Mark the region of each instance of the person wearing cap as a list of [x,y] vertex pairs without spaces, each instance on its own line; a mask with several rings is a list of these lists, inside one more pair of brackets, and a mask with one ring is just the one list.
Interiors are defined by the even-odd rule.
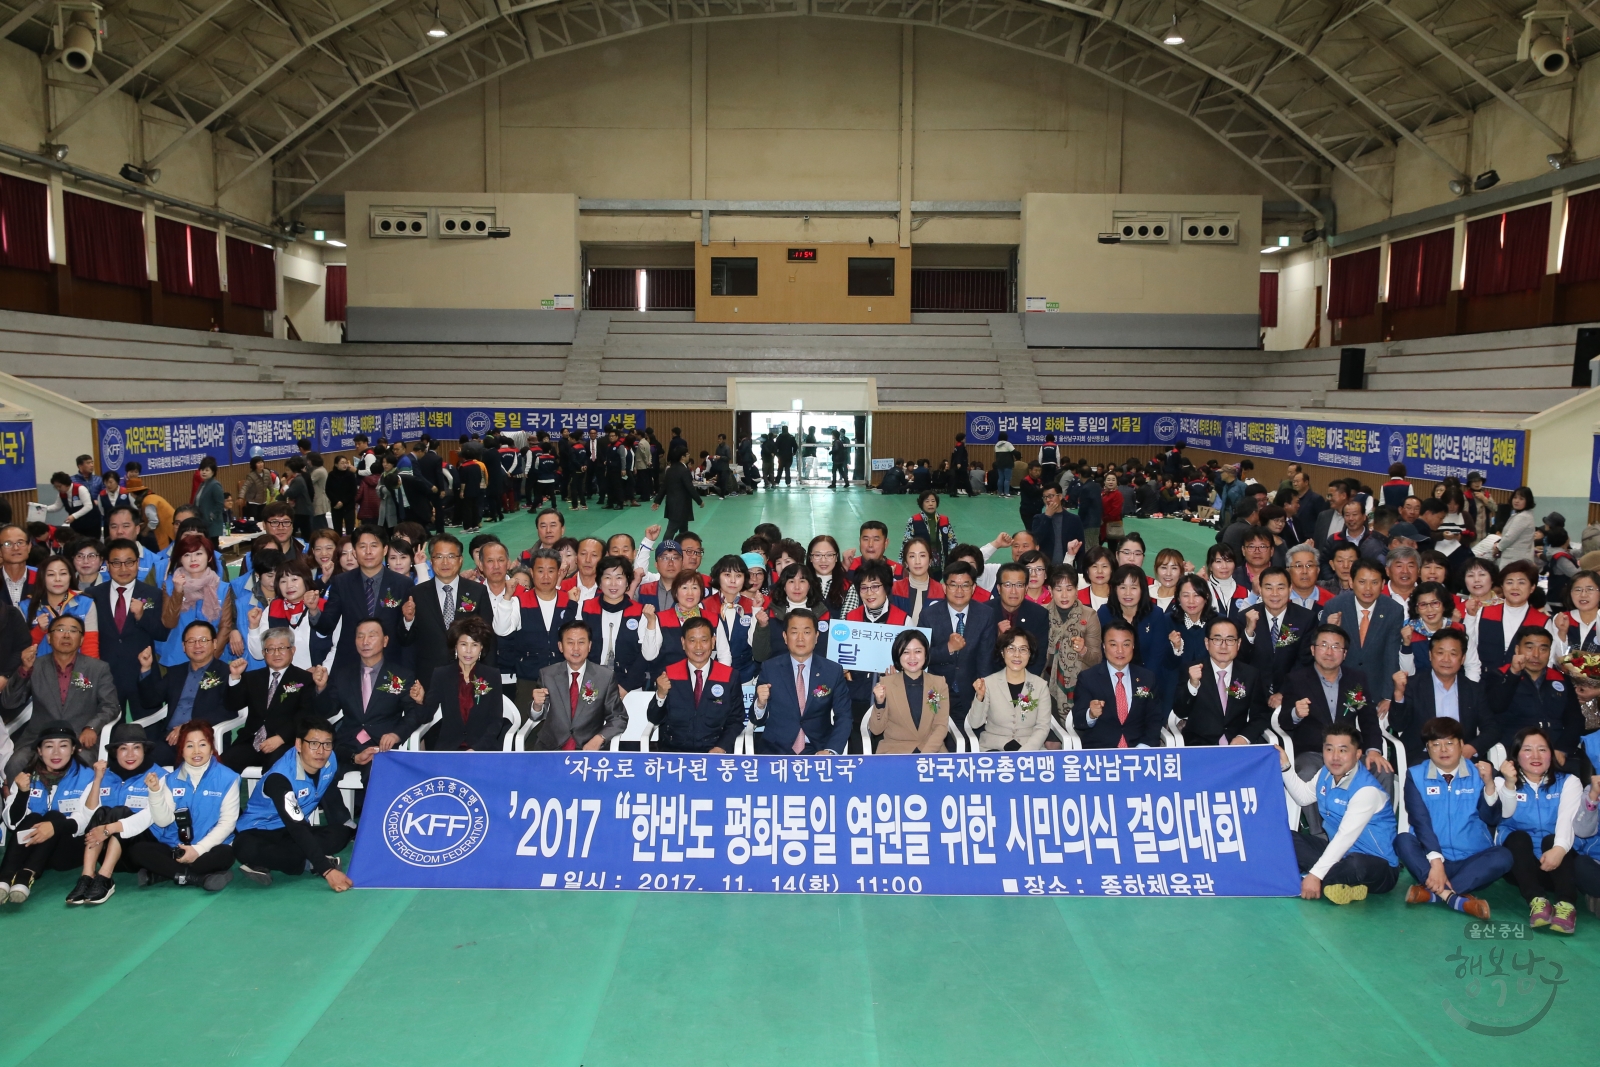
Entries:
[[147,831],[150,823],[148,809],[150,787],[159,779],[159,769],[152,774],[153,760],[143,729],[131,723],[118,723],[110,732],[107,750],[108,758],[94,764],[94,782],[86,797],[86,806],[92,810],[85,836],[82,874],[65,899],[68,905],[101,904],[115,891],[113,875],[117,868],[129,869],[129,863],[123,863],[125,843]]
[[659,612],[673,608],[676,602],[673,593],[673,582],[682,569],[683,553],[681,544],[677,540],[665,539],[654,547],[656,570],[653,575],[647,574],[636,590],[636,597],[642,603],[654,603]]
[[80,745],[89,750],[98,745],[99,731],[121,717],[122,709],[110,667],[102,661],[79,653],[84,632],[82,619],[63,614],[50,622],[51,653],[41,659],[35,645],[21,652],[21,668],[11,675],[0,697],[0,710],[7,721],[14,719],[31,699],[34,711],[30,720],[12,739],[16,747],[4,770],[6,778],[18,774],[34,757],[33,749],[45,724],[63,722],[71,727]]
[[0,896],[15,906],[26,902],[38,877],[47,871],[67,871],[77,869],[83,861],[83,837],[92,813],[84,802],[94,782],[94,771],[74,758],[78,748],[78,733],[74,724],[60,719],[45,719],[34,734],[13,778],[11,798],[5,807],[6,849],[0,864]]

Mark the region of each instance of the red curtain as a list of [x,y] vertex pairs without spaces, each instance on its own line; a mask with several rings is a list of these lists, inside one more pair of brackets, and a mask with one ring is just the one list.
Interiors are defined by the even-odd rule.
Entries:
[[1262,329],[1278,326],[1279,273],[1262,271],[1260,275],[1259,290],[1259,324]]
[[638,310],[637,268],[590,268],[589,276],[588,308],[595,310]]
[[347,294],[347,265],[331,265],[326,268],[324,291],[324,320],[330,322],[343,322],[346,318]]
[[1561,283],[1570,283],[1600,280],[1600,189],[1571,197],[1567,201],[1567,216],[1560,276]]
[[1360,252],[1335,258],[1331,261],[1330,268],[1328,315],[1330,319],[1351,319],[1371,314],[1375,309],[1378,293],[1380,253],[1377,247]]
[[1450,273],[1454,247],[1453,230],[1441,230],[1391,244],[1387,305],[1392,310],[1438,306],[1446,302],[1450,288]]
[[1003,269],[953,268],[912,268],[912,311],[989,312],[1006,312],[1010,301],[1009,273]]
[[156,223],[158,273],[163,291],[170,294],[216,299],[222,294],[218,264],[216,232],[157,216]]
[[69,263],[76,278],[132,287],[145,287],[149,283],[142,212],[137,210],[68,192],[65,196],[65,217]]
[[650,268],[645,270],[646,278],[646,310],[693,310],[695,306],[695,273],[693,268]]
[[48,251],[48,187],[44,184],[0,173],[0,265],[38,271],[48,271],[50,267]]
[[1469,222],[1467,228],[1465,293],[1469,297],[1480,297],[1540,288],[1545,273],[1551,205],[1547,202],[1523,209]]
[[230,236],[227,240],[228,286],[233,305],[252,307],[270,311],[276,308],[275,249],[240,240]]

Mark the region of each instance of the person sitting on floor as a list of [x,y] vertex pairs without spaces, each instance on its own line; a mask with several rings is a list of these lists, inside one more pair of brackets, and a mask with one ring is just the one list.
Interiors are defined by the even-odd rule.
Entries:
[[[333,755],[334,729],[325,719],[309,718],[301,721],[294,747],[270,768],[239,818],[234,846],[242,874],[260,886],[272,884],[272,870],[297,875],[309,869],[320,875],[335,892],[347,891],[354,884],[341,870],[337,854],[351,841],[355,826],[338,789],[333,788],[340,768]],[[317,827],[309,826],[309,817],[321,806],[327,823]]]
[[1293,801],[1301,806],[1316,805],[1326,836],[1313,835],[1309,830],[1299,830],[1292,837],[1297,862],[1303,875],[1300,897],[1307,900],[1325,898],[1338,906],[1365,899],[1369,893],[1387,893],[1397,885],[1400,866],[1393,845],[1398,824],[1388,794],[1369,770],[1361,764],[1360,730],[1348,719],[1327,724],[1323,730],[1323,767],[1310,783],[1298,776],[1286,751],[1279,749],[1282,780]]

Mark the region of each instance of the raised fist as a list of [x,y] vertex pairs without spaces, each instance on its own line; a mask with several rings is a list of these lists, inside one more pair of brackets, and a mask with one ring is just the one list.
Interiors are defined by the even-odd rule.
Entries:
[[952,634],[948,640],[947,647],[949,652],[954,653],[964,649],[966,644],[965,637],[960,634]]
[[329,675],[327,668],[320,664],[312,667],[310,672],[317,690],[320,692],[324,690],[327,684]]
[[1090,702],[1088,710],[1089,717],[1097,719],[1105,712],[1105,701],[1097,699]]
[[1304,718],[1309,715],[1311,708],[1311,702],[1309,698],[1302,698],[1294,704],[1294,712],[1297,717]]
[[646,538],[653,541],[660,536],[662,529],[661,524],[653,524],[648,526],[645,532]]
[[414,598],[408,597],[402,607],[402,616],[405,621],[410,622],[415,620],[416,614],[416,608]]
[[21,664],[25,670],[31,670],[35,664],[38,654],[38,645],[34,644],[22,650],[20,654]]
[[770,683],[764,683],[757,686],[756,691],[756,706],[763,708],[767,706],[770,694],[772,688]]
[[549,690],[544,688],[535,688],[532,692],[532,706],[536,708],[543,708],[547,703],[549,695]]
[[885,703],[887,690],[881,681],[873,687],[872,693],[875,704],[882,706]]
[[1341,625],[1342,612],[1332,612],[1326,616],[1324,621],[1328,625],[1337,626]]
[[[1181,634],[1175,630],[1169,632],[1169,641],[1175,653],[1181,654],[1184,649],[1183,640]],[[1083,639],[1081,638],[1074,638],[1075,643]]]
[[258,627],[263,613],[259,607],[252,607],[248,612],[247,616],[249,628],[253,630]]
[[172,579],[173,586],[176,593],[182,593],[185,587],[187,580],[186,573],[180,569],[173,574]]
[[1012,534],[1008,532],[1000,532],[993,541],[997,547],[1009,547],[1013,544],[1014,538]]
[[142,614],[145,608],[145,601],[140,597],[135,597],[128,603],[128,608],[130,612],[136,620],[142,618]]
[[241,678],[248,666],[248,661],[243,658],[239,658],[230,662],[229,668],[232,678]]
[[146,673],[153,669],[154,663],[154,656],[152,647],[147,646],[138,653],[138,662],[141,673]]
[[1188,674],[1191,683],[1198,686],[1202,682],[1204,669],[1202,664],[1196,663],[1190,666]]
[[426,693],[424,688],[419,681],[414,681],[410,689],[408,694],[413,702],[421,704],[425,699]]
[[671,680],[664,672],[657,677],[656,686],[657,695],[665,699],[669,692],[671,687]]
[[985,680],[981,678],[974,680],[973,685],[974,694],[977,699],[985,699],[986,689]]
[[1403,702],[1407,680],[1406,674],[1402,671],[1397,671],[1392,675],[1392,680],[1394,688],[1393,693],[1393,700]]

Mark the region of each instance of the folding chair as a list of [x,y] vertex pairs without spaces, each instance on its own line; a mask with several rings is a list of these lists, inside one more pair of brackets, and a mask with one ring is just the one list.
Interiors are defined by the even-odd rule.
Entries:
[[1182,722],[1175,713],[1169,711],[1167,723],[1160,729],[1164,747],[1185,747],[1185,742],[1182,731]]
[[[1295,765],[1295,753],[1293,743],[1289,733],[1282,720],[1285,709],[1281,706],[1272,712],[1267,739],[1271,742],[1281,748],[1288,758],[1290,769],[1293,770]],[[1291,833],[1298,832],[1301,818],[1301,808],[1284,787],[1288,821]]]
[[509,696],[503,696],[502,716],[508,722],[502,742],[502,751],[508,752],[517,751],[522,751],[522,742],[523,734],[520,728],[521,722],[521,717],[513,699]]
[[636,690],[624,697],[624,705],[628,715],[627,725],[623,733],[612,738],[609,748],[613,752],[621,751],[621,743],[626,742],[639,743],[639,752],[648,752],[650,743],[657,735],[656,726],[649,721],[647,713],[648,708],[655,695],[654,691]]

